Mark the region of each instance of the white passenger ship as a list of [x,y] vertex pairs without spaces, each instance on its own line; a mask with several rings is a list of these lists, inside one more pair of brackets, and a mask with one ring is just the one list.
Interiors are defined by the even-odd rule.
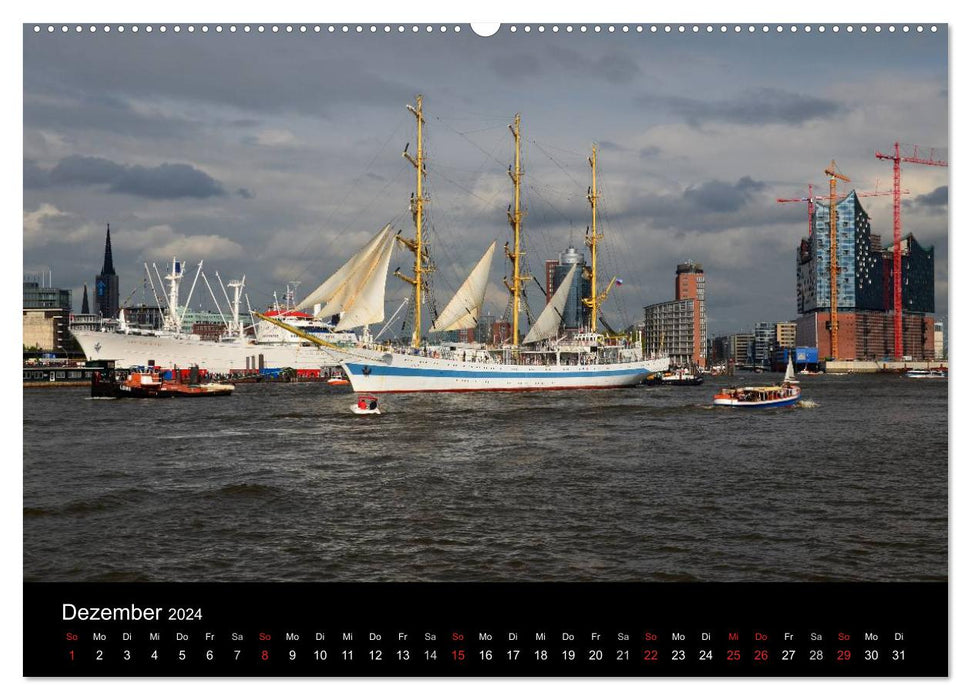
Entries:
[[[183,277],[184,263],[173,259],[169,273],[165,276],[168,286],[162,328],[143,328],[129,322],[122,311],[116,321],[102,325],[99,329],[70,328],[88,360],[112,360],[118,368],[157,366],[166,367],[187,367],[195,365],[215,373],[227,374],[233,371],[278,368],[331,371],[337,367],[337,359],[311,340],[280,329],[278,325],[253,318],[249,328],[244,324],[240,309],[245,278],[227,283],[233,295],[224,294],[230,310],[224,317],[225,332],[216,340],[206,339],[197,334],[185,331],[183,321],[190,303],[180,304],[180,284]],[[308,314],[289,308],[286,304],[267,311],[266,316],[279,319],[311,336],[337,346],[355,346],[360,340],[353,332],[339,331]],[[193,285],[198,281],[202,265],[201,261]]]

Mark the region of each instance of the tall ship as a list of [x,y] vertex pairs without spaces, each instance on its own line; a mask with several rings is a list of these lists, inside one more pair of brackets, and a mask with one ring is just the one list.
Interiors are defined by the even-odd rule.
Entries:
[[[423,234],[425,164],[422,97],[418,95],[415,106],[407,106],[417,121],[416,154],[402,154],[416,169],[416,188],[409,205],[414,223],[414,238],[403,238],[388,225],[302,302],[297,308],[319,308],[314,317],[340,316],[339,328],[363,328],[363,342],[355,347],[342,347],[293,326],[285,320],[257,313],[259,318],[280,327],[330,353],[347,374],[354,391],[372,393],[452,391],[509,391],[610,388],[638,385],[650,375],[668,369],[669,358],[645,358],[640,338],[598,332],[599,309],[617,280],[613,278],[601,290],[598,286],[597,245],[604,235],[597,232],[597,150],[595,145],[589,159],[592,181],[587,197],[591,207],[591,225],[584,240],[591,253],[591,267],[572,266],[524,337],[519,332],[526,282],[533,278],[526,271],[521,244],[524,213],[521,204],[521,134],[519,114],[510,127],[515,143],[514,163],[508,171],[513,184],[513,200],[507,217],[513,230],[513,245],[504,247],[513,272],[504,282],[509,292],[510,332],[506,342],[491,345],[465,342],[429,344],[422,340],[422,306],[429,289],[428,276],[434,268]],[[384,321],[384,296],[391,253],[396,241],[415,256],[410,276],[396,270],[394,275],[412,287],[412,334],[409,346],[380,345],[370,340],[368,325]],[[475,328],[481,316],[491,262],[497,245],[493,241],[454,296],[433,321],[428,332],[434,334]],[[575,333],[559,335],[564,308],[577,275],[589,281],[590,294],[581,299],[589,313],[589,326]]]
[[[218,279],[228,311],[224,313],[199,262],[193,283],[184,305],[180,302],[180,288],[185,268],[185,262],[173,259],[164,280],[156,268],[155,273],[160,285],[168,284],[163,302],[156,296],[158,307],[164,309],[161,325],[135,323],[121,310],[117,319],[111,319],[95,328],[88,326],[71,326],[71,330],[88,360],[112,360],[117,367],[188,367],[196,365],[211,372],[225,374],[269,368],[291,368],[297,370],[336,370],[338,363],[334,356],[306,337],[283,331],[278,325],[258,319],[250,310],[248,325],[241,309],[245,279],[230,281],[225,285]],[[282,319],[311,338],[320,338],[333,345],[353,347],[360,343],[357,335],[292,308],[292,291],[288,285],[286,301],[266,311],[265,317]],[[220,317],[222,331],[215,339],[193,332],[187,321],[191,298],[201,276],[210,291]],[[146,274],[155,292],[155,283],[146,263]]]

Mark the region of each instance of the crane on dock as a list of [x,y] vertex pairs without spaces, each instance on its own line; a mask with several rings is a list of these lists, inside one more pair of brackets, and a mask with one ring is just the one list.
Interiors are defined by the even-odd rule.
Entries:
[[900,188],[901,179],[900,164],[903,162],[942,167],[947,167],[949,163],[938,158],[935,149],[931,149],[927,156],[922,156],[918,147],[913,145],[912,155],[901,155],[900,143],[895,141],[892,153],[875,152],[875,157],[884,160],[891,160],[893,164],[893,219],[894,247],[893,251],[894,289],[894,353],[895,359],[903,358],[902,297],[902,256],[901,247]]

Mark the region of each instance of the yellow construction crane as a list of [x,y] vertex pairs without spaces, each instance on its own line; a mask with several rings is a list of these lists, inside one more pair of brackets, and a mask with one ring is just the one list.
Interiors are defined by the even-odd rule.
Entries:
[[849,178],[838,172],[835,160],[831,160],[831,165],[823,172],[829,177],[830,187],[829,205],[830,233],[829,239],[830,253],[830,295],[831,299],[830,322],[830,341],[831,357],[839,360],[838,329],[838,278],[839,268],[837,260],[837,196],[836,191],[838,179],[847,182],[851,182]]

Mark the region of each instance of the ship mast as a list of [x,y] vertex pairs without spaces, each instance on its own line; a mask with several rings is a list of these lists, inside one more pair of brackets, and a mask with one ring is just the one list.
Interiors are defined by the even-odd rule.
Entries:
[[515,141],[515,165],[510,167],[508,173],[514,185],[514,202],[512,211],[506,214],[514,232],[513,248],[511,252],[507,243],[505,247],[505,253],[512,262],[513,266],[512,284],[504,280],[505,285],[512,295],[512,345],[518,345],[520,336],[519,332],[520,300],[523,288],[523,283],[531,278],[527,275],[521,275],[521,224],[526,212],[521,209],[521,183],[523,173],[521,167],[521,147],[520,114],[516,113],[514,120],[514,124],[509,126]]
[[591,309],[591,332],[596,333],[597,329],[598,300],[597,281],[597,243],[603,236],[597,234],[597,201],[599,197],[596,180],[596,163],[597,149],[595,143],[592,148],[592,154],[588,161],[592,170],[592,185],[588,192],[587,198],[591,206],[592,216],[591,227],[585,242],[589,248],[591,255],[591,269],[590,273],[591,289],[591,297],[583,299],[583,303]]
[[407,105],[407,109],[415,116],[417,123],[417,149],[414,157],[407,152],[407,144],[402,155],[416,168],[416,189],[411,198],[411,210],[414,218],[416,235],[414,239],[404,239],[400,235],[396,238],[416,255],[413,270],[414,278],[408,277],[396,270],[395,275],[414,287],[415,308],[412,347],[419,347],[421,343],[421,316],[423,283],[423,273],[430,272],[430,268],[424,265],[427,255],[424,250],[422,241],[423,211],[424,204],[427,200],[423,194],[423,181],[425,173],[423,142],[423,128],[422,95],[417,95],[416,106]]
[[610,282],[602,292],[598,293],[597,280],[597,243],[603,238],[603,234],[597,234],[597,202],[599,198],[599,193],[597,189],[597,147],[595,143],[592,147],[592,154],[588,161],[592,171],[592,186],[589,188],[587,198],[591,205],[592,217],[590,229],[584,241],[589,248],[591,255],[590,279],[591,283],[591,297],[582,299],[583,304],[591,309],[591,322],[590,327],[592,334],[597,332],[599,306],[606,298],[617,278],[612,278]]

